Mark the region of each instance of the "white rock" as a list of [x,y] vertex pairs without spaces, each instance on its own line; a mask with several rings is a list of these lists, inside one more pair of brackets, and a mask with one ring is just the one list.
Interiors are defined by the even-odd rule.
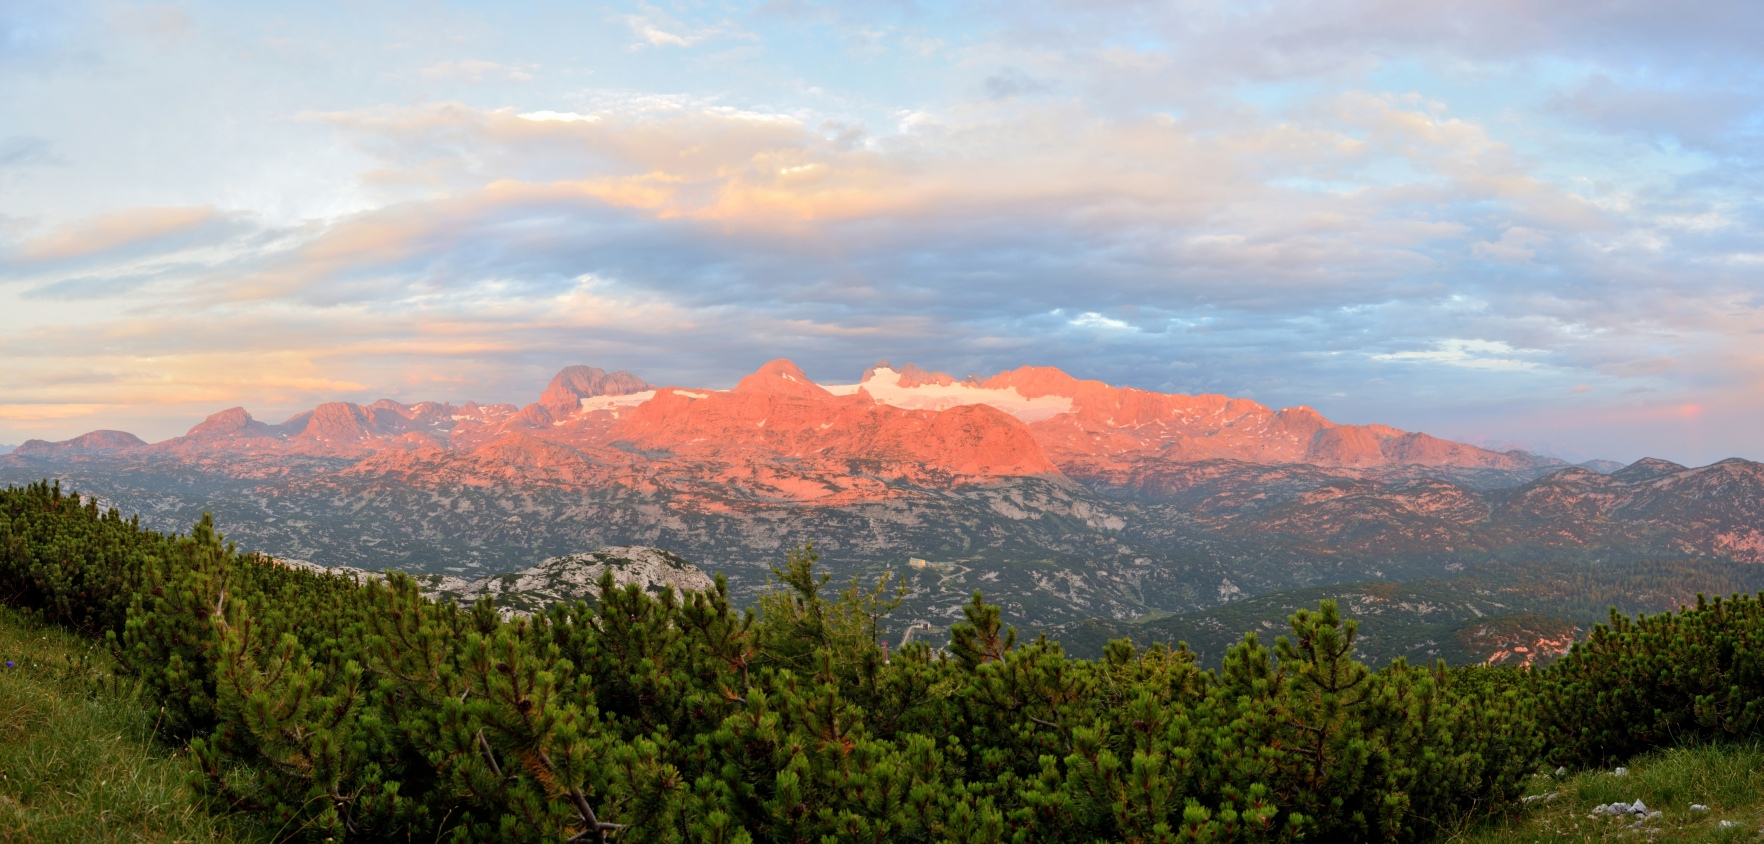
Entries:
[[1731,828],[1741,826],[1737,823],[1729,820],[1721,820],[1718,825],[1719,828]]
[[[612,571],[615,582],[621,586],[635,584],[652,595],[670,586],[677,592],[708,591],[714,587],[714,579],[688,561],[662,549],[644,546],[611,546],[592,551],[549,558],[535,566],[515,572],[493,575],[470,581],[447,575],[413,575],[423,593],[438,600],[453,599],[465,606],[486,595],[495,598],[504,617],[539,611],[555,603],[596,596],[598,580],[604,571]],[[365,579],[383,577],[383,573],[347,567],[327,567],[302,560],[279,560],[289,566]]]
[[611,571],[618,586],[637,585],[646,592],[658,593],[666,586],[678,591],[709,591],[714,585],[713,579],[688,561],[664,550],[643,546],[614,546],[588,552],[550,558],[531,568],[509,574],[495,575],[475,581],[457,598],[464,604],[486,595],[498,598],[498,604],[515,611],[536,611],[558,601],[571,601],[595,595],[598,582],[603,572]]
[[1623,777],[1628,775],[1628,769],[1625,767],[1617,767],[1612,771],[1613,776]]
[[1710,807],[1702,804],[1696,804],[1694,803],[1690,805],[1689,810],[1693,812],[1706,812],[1710,811]]
[[1644,819],[1659,816],[1658,812],[1650,813],[1644,803],[1639,799],[1631,803],[1615,802],[1594,807],[1592,816],[1632,816]]
[[1561,766],[1556,769],[1555,774],[1558,777],[1565,776],[1568,772],[1565,766]]

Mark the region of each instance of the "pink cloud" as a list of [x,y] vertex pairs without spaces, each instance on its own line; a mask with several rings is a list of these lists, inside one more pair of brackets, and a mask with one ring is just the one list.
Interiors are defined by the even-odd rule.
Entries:
[[65,225],[39,237],[25,241],[15,250],[15,255],[28,261],[50,261],[98,254],[190,231],[216,218],[218,212],[211,206],[134,208],[109,213]]

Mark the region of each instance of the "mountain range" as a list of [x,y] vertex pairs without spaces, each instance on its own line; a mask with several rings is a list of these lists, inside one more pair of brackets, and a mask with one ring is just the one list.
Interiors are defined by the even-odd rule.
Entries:
[[[54,477],[163,529],[180,530],[206,510],[244,547],[329,566],[404,570],[468,581],[603,546],[656,546],[728,575],[737,596],[752,596],[789,547],[812,541],[839,577],[899,571],[908,591],[897,623],[948,622],[977,587],[1024,628],[1069,630],[1215,610],[1222,604],[1286,590],[1391,581],[1462,580],[1498,562],[1672,559],[1718,567],[1764,563],[1764,466],[1738,458],[1695,469],[1651,458],[1623,467],[1602,460],[1576,466],[1522,451],[1495,451],[1381,425],[1338,425],[1306,406],[1275,410],[1246,399],[1158,393],[1114,386],[1038,366],[967,379],[879,362],[853,384],[816,384],[793,362],[775,359],[727,390],[655,386],[632,374],[574,365],[559,372],[530,405],[331,402],[272,425],[237,407],[215,413],[180,437],[152,444],[126,432],[101,429],[63,442],[28,441],[0,458],[0,483]],[[1734,581],[1710,568],[1709,583]]]

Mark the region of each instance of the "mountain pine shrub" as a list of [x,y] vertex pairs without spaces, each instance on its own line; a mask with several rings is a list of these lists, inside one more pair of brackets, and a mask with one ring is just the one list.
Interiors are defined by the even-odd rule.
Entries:
[[1539,674],[1540,720],[1552,739],[1551,759],[1563,765],[1605,764],[1649,749],[1707,741],[1757,737],[1764,729],[1764,603],[1748,595],[1709,600],[1699,595],[1696,606],[1673,612],[1630,619],[1612,611],[1609,624],[1599,624],[1588,639]]
[[595,606],[580,601],[505,622],[488,599],[468,607],[432,602],[403,574],[365,582],[288,568],[225,544],[206,517],[188,536],[161,536],[46,483],[0,491],[0,596],[106,640],[168,710],[162,729],[194,750],[206,789],[311,841],[423,840],[621,842],[1231,842],[1430,839],[1443,818],[1510,802],[1543,750],[1525,684],[1471,671],[1397,664],[1375,672],[1351,658],[1357,626],[1329,602],[1291,617],[1292,633],[1266,647],[1253,633],[1231,650],[1221,671],[1200,671],[1190,650],[1112,642],[1098,661],[1072,660],[1045,637],[1025,642],[977,592],[942,654],[920,642],[890,654],[878,633],[900,595],[888,581],[830,592],[811,547],[790,554],[756,609],[736,610],[722,576],[708,592],[652,596],[603,576]]

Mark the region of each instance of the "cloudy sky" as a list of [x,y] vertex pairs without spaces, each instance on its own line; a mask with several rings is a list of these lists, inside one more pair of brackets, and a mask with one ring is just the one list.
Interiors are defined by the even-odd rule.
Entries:
[[1764,458],[1764,10],[1752,0],[1502,0],[1250,2],[771,0],[761,3],[101,3],[0,0],[0,444],[115,427],[160,440],[231,404],[274,422],[326,399],[532,401],[554,370],[572,362],[627,369],[658,383],[725,387],[770,357],[792,357],[823,382],[848,382],[880,358],[967,375],[1038,363],[1127,386],[1311,405],[1340,422],[1378,422],[1486,443],[1520,443],[1574,457]]

